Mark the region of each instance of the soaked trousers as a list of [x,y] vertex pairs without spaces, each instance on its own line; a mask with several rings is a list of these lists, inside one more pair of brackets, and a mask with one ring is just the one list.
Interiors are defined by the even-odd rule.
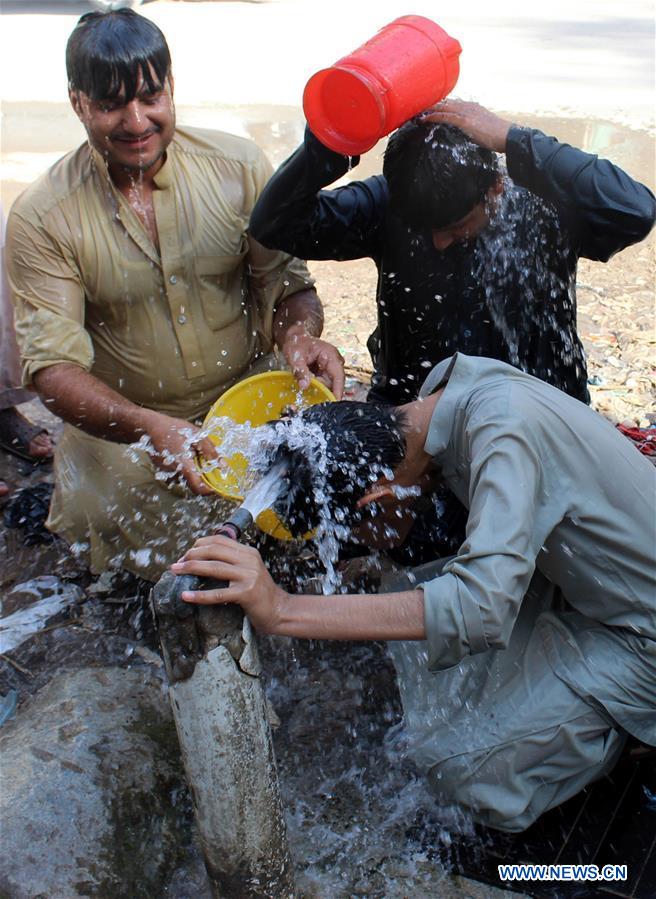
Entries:
[[[428,672],[426,646],[421,642],[389,642],[388,647],[396,667],[404,714],[406,751],[424,773],[442,805],[456,805],[469,811],[475,821],[506,832],[518,832],[527,828],[543,813],[569,799],[588,784],[609,772],[618,760],[627,735],[592,697],[581,697],[560,678],[548,660],[534,624],[555,618],[553,585],[537,573],[527,594],[506,650],[491,650],[462,660],[461,664],[444,671]],[[440,561],[432,572],[422,565],[420,576],[412,581],[393,574],[382,586],[387,593],[436,576],[445,560]]]
[[108,568],[122,568],[153,582],[200,537],[212,533],[235,506],[219,497],[198,497],[176,478],[163,478],[145,452],[90,436],[67,424],[57,445],[54,462],[55,486],[46,527],[65,539],[93,573],[97,574]]

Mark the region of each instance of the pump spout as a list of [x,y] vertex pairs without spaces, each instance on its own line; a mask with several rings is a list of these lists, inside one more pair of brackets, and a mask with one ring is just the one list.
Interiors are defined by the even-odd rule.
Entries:
[[216,534],[232,538],[238,541],[244,531],[253,524],[253,517],[250,511],[242,505],[231,514],[229,519],[223,523],[216,532]]

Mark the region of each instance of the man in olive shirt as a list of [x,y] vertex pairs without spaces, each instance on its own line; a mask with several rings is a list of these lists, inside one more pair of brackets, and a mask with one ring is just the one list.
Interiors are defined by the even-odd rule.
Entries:
[[[94,572],[113,562],[153,580],[196,530],[210,527],[224,511],[218,501],[196,498],[209,492],[194,467],[194,450],[214,459],[217,450],[196,426],[217,396],[240,378],[276,365],[270,354],[276,344],[303,386],[311,374],[322,375],[339,394],[343,381],[341,358],[334,348],[320,340],[323,313],[305,265],[291,256],[263,248],[248,235],[249,214],[272,170],[260,150],[250,142],[228,134],[176,128],[169,49],[161,31],[145,17],[125,10],[82,16],[68,42],[67,59],[70,100],[86,130],[89,142],[57,163],[16,201],[8,222],[8,260],[25,385],[33,385],[51,409],[68,422],[55,459],[56,483],[48,526],[84,552]],[[150,446],[150,453],[125,446],[140,441]],[[165,479],[164,472],[175,472],[182,477]]]

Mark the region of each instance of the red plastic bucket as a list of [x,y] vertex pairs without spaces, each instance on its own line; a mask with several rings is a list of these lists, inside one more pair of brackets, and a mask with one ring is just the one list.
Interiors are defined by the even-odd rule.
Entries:
[[329,148],[346,155],[358,155],[372,148],[378,140],[412,117],[443,99],[455,86],[459,73],[460,44],[435,23],[424,17],[411,15],[399,18],[382,28],[371,40],[327,69],[321,70],[311,77],[304,90],[303,105],[307,121],[313,133]]

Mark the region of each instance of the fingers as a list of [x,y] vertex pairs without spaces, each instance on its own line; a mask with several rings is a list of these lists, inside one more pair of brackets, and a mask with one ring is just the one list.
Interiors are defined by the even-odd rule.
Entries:
[[363,496],[356,502],[356,508],[360,509],[371,503],[378,502],[386,497],[395,497],[389,485],[380,485],[373,487]]
[[337,400],[341,399],[343,395],[345,379],[344,366],[344,360],[335,346],[319,339],[314,339],[308,349],[304,360],[310,374],[320,378],[333,392]]
[[[191,549],[207,546],[211,546],[213,544],[218,541],[226,541],[230,539],[222,536],[214,535],[209,535],[197,539],[190,550],[187,551],[187,553],[191,551]],[[187,554],[185,554],[180,561],[185,558]],[[235,542],[231,540],[230,542]]]
[[183,591],[181,596],[184,601],[200,604],[212,604],[230,602],[240,603],[247,607],[246,600],[257,579],[257,572],[252,564],[256,557],[261,563],[259,555],[256,550],[239,544],[228,538],[215,536],[208,538],[202,538],[177,562],[170,566],[172,572],[177,575],[190,575],[229,582],[227,587],[196,591]]
[[187,459],[182,463],[180,473],[193,493],[197,495],[204,496],[210,495],[215,492],[203,481],[201,476],[193,461]]
[[306,335],[293,334],[290,340],[283,345],[282,351],[298,383],[301,390],[307,389],[313,376],[320,377],[331,388],[337,399],[342,399],[344,384],[344,361],[338,350],[332,345],[320,339]]
[[183,562],[178,562],[171,565],[171,571],[177,575],[195,575],[199,577],[211,578],[216,580],[233,581],[239,574],[240,570],[230,563],[225,563],[220,561],[204,560],[199,559],[197,560],[187,560]]
[[304,359],[299,358],[298,354],[295,354],[295,359],[292,365],[292,372],[299,386],[300,390],[306,390],[309,386],[312,378],[312,374]]
[[309,354],[309,348],[306,341],[301,342],[297,337],[294,337],[293,344],[293,348],[283,347],[283,353],[301,390],[305,390],[309,385],[313,374],[309,371],[307,359]]
[[462,101],[454,98],[449,99],[444,99],[421,115],[422,121],[437,122],[446,121],[457,117],[461,118],[467,105],[466,101]]
[[343,397],[345,381],[344,360],[342,356],[336,350],[336,357],[333,359],[328,358],[325,370],[330,380],[329,384],[335,397],[339,402]]
[[229,588],[216,589],[201,591],[182,591],[181,598],[186,602],[202,605],[211,605],[225,603],[230,603],[239,604],[240,592]]
[[450,98],[444,100],[430,110],[422,117],[424,121],[451,124],[457,126],[475,142],[482,146],[500,153],[505,152],[508,132],[513,123],[500,117],[486,108],[475,102]]
[[224,562],[235,565],[239,564],[242,566],[261,561],[260,553],[252,547],[245,545],[225,536],[211,535],[197,540],[194,544],[182,557],[178,562],[183,562],[195,560],[212,560]]
[[29,443],[28,450],[29,455],[35,458],[46,458],[52,456],[54,449],[54,444],[50,435],[44,431],[32,438]]
[[220,454],[217,446],[207,435],[201,439],[192,443],[192,445],[196,450],[199,453],[207,460],[220,460]]

